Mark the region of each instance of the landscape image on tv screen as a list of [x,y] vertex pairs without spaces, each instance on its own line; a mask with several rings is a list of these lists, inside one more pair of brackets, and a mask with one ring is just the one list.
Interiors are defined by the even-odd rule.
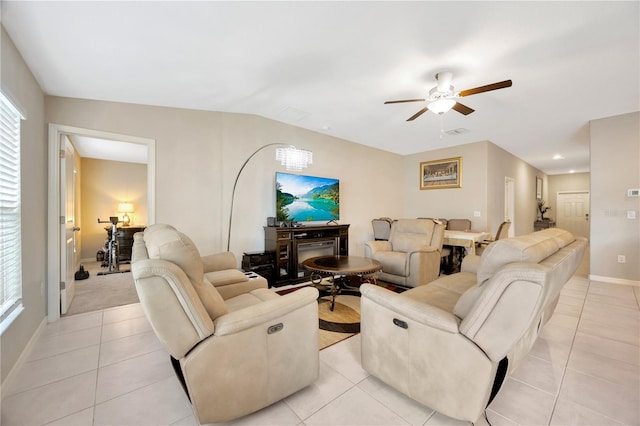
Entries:
[[323,221],[338,220],[340,215],[339,204],[339,180],[330,178],[307,176],[276,172],[276,217],[278,221],[294,221],[298,222],[309,221]]

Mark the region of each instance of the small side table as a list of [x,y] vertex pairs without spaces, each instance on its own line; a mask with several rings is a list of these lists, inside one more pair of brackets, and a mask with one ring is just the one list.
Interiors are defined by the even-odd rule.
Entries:
[[534,231],[539,231],[545,229],[552,228],[556,227],[556,222],[551,220],[536,220],[534,223]]

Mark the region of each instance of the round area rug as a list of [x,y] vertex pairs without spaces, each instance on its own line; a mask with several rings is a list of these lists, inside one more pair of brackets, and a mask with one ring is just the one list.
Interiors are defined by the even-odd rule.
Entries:
[[[319,317],[319,329],[339,333],[360,333],[360,327],[359,298],[351,296],[339,296],[336,297],[336,301],[333,312],[330,310],[331,304],[331,297],[322,298],[318,301]],[[352,302],[351,298],[356,299],[357,307]]]

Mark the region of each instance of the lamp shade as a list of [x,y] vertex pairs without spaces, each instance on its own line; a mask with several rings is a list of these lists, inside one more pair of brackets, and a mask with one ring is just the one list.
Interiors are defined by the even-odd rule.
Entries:
[[123,222],[123,226],[129,226],[131,222],[131,220],[128,214],[133,213],[134,209],[132,203],[124,202],[123,203],[119,203],[118,207],[118,211],[122,213],[123,213],[122,222]]
[[456,103],[456,101],[452,99],[439,99],[435,101],[428,104],[428,108],[433,112],[438,114],[442,114],[450,110]]
[[281,164],[285,166],[287,170],[294,171],[300,171],[308,166],[308,165],[313,163],[313,155],[312,151],[297,148],[293,146],[288,146],[286,147],[280,147],[276,149],[276,160],[281,162]]
[[122,213],[131,213],[134,211],[133,204],[128,202],[122,202],[124,203],[119,203],[118,207],[118,211]]

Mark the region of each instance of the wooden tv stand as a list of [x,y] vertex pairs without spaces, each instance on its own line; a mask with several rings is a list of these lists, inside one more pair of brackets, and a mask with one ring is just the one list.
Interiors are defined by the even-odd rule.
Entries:
[[265,237],[265,251],[273,251],[275,255],[275,266],[274,283],[276,287],[308,281],[310,273],[300,265],[303,261],[315,254],[320,255],[333,254],[348,255],[348,229],[350,225],[315,225],[292,227],[264,227]]

